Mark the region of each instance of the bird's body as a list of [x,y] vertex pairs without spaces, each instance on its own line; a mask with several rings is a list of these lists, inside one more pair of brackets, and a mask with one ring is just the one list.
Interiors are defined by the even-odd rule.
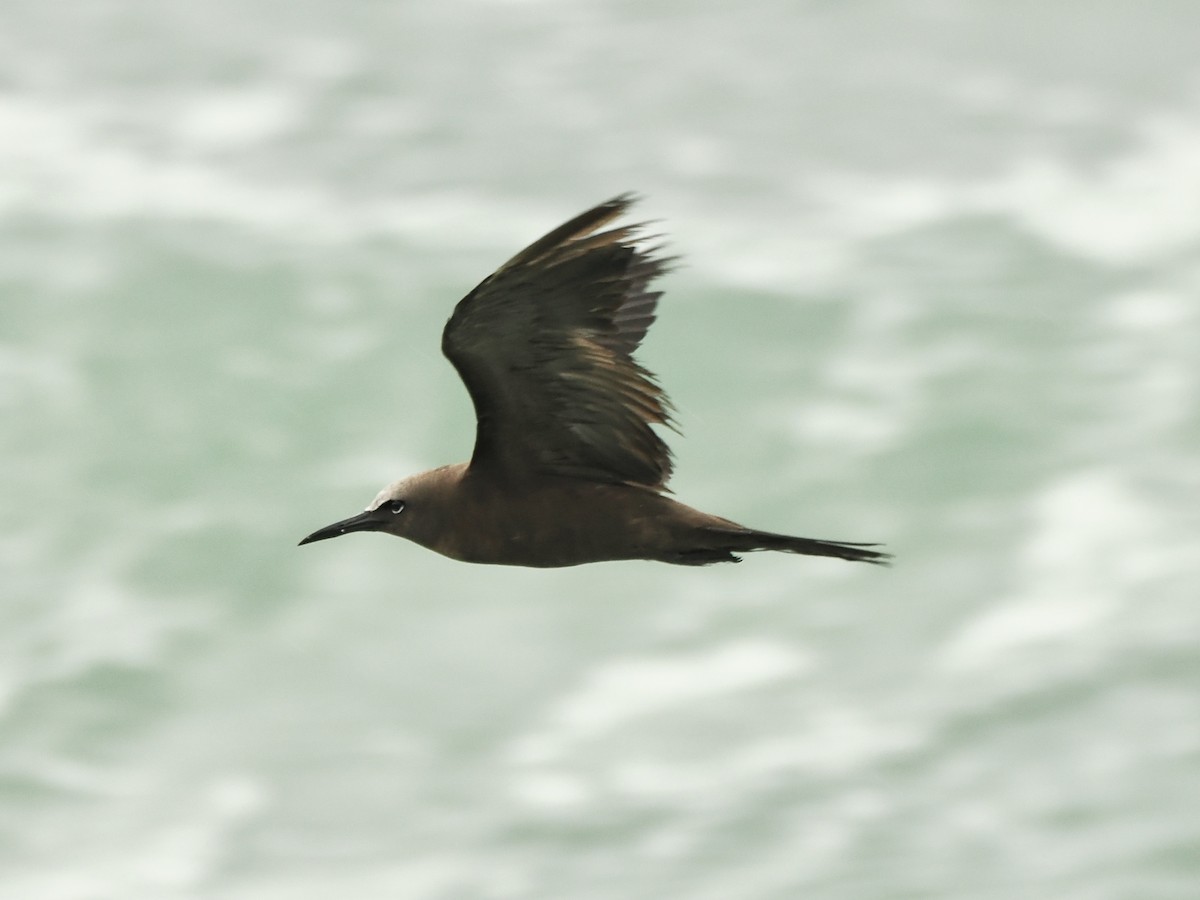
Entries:
[[[417,509],[430,509],[431,516],[412,516],[413,525],[405,536],[423,546],[459,561],[536,567],[565,566],[604,560],[635,558],[649,548],[670,543],[668,535],[655,533],[664,523],[677,526],[676,517],[663,515],[666,507],[674,501],[646,488],[587,481],[559,476],[510,482],[476,476],[465,463],[440,468],[410,480],[401,490],[407,499],[403,516]],[[426,496],[436,499],[426,507]]]
[[669,450],[651,425],[670,425],[668,400],[651,376],[631,356],[652,322],[659,294],[646,289],[667,263],[643,245],[634,225],[596,233],[632,203],[628,194],[589,210],[530,245],[460,301],[443,333],[443,349],[464,380],[477,412],[477,435],[472,461],[431,470],[386,486],[363,513],[314,532],[302,544],[357,531],[382,531],[398,535],[453,559],[476,563],[541,567],[569,566],[606,560],[645,559],[689,565],[738,560],[734,552],[769,549],[879,563],[889,556],[866,545],[801,538],[752,530],[677,502],[664,494],[671,469]]

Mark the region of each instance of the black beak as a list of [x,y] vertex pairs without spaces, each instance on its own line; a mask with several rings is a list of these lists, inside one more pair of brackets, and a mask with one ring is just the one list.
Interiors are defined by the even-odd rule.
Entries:
[[317,530],[300,541],[298,546],[340,536],[351,532],[379,530],[381,523],[374,511],[367,511]]

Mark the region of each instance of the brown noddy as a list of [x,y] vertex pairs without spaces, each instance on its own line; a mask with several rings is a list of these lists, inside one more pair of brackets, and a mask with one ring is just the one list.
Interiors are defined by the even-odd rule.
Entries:
[[636,198],[628,193],[586,211],[530,244],[459,301],[442,334],[442,350],[464,380],[478,420],[471,462],[445,466],[397,481],[382,489],[364,512],[311,533],[300,545],[359,531],[380,531],[403,537],[451,558],[467,562],[536,567],[560,567],[607,560],[644,559],[687,565],[739,561],[739,551],[774,550],[882,564],[891,559],[875,545],[797,537],[755,530],[687,506],[665,495],[672,466],[669,448],[651,425],[673,427],[667,395],[632,356],[654,320],[659,293],[649,287],[670,263],[634,224],[603,229],[631,206]]

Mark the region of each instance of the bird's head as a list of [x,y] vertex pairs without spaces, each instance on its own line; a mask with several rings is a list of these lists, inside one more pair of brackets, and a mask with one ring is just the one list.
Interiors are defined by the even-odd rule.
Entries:
[[302,545],[360,531],[379,531],[425,543],[425,532],[434,527],[441,518],[440,511],[446,500],[451,496],[465,466],[459,465],[439,468],[393,482],[382,489],[363,512],[317,530],[300,541]]
[[403,536],[405,511],[408,506],[406,485],[411,479],[404,479],[393,483],[381,490],[363,512],[314,531],[298,543],[302,545],[339,536],[353,532],[366,531],[384,531]]

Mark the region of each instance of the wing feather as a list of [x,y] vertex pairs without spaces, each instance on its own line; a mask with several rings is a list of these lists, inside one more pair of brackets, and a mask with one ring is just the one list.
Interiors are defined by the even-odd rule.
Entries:
[[642,225],[627,225],[600,230],[626,211],[636,199],[627,193],[583,213],[524,248],[459,302],[443,333],[443,351],[461,375],[476,408],[477,432],[471,467],[496,469],[514,478],[547,473],[598,481],[639,484],[663,491],[672,469],[669,448],[652,426],[673,426],[669,401],[652,374],[632,358],[654,319],[660,293],[647,288],[672,262],[641,233]]

